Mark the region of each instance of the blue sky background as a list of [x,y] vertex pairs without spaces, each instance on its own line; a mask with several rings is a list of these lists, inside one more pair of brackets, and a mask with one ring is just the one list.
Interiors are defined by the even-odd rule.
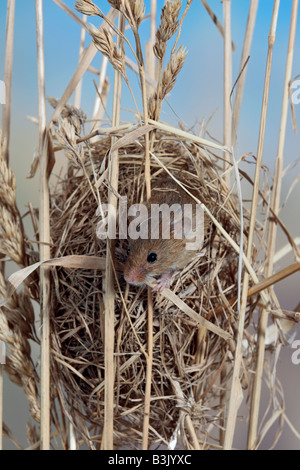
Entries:
[[[203,118],[207,119],[215,112],[208,128],[211,135],[221,141],[223,134],[223,39],[201,4],[200,0],[194,0],[184,22],[179,43],[187,48],[189,52],[183,69],[171,94],[170,103],[176,112],[188,126],[192,126]],[[10,149],[11,165],[16,174],[18,202],[21,212],[25,212],[28,201],[38,204],[38,178],[26,179],[37,143],[37,128],[26,116],[38,116],[35,26],[35,0],[16,0],[12,102],[11,145]],[[273,0],[260,0],[258,10],[240,118],[236,151],[236,157],[251,152],[256,154],[268,43],[268,36],[273,6]],[[80,26],[76,23],[51,0],[44,0],[46,79],[46,95],[60,98],[78,64],[78,52],[80,37]],[[273,175],[277,148],[292,0],[281,0],[273,60],[269,105],[264,152],[264,160]],[[233,82],[238,74],[250,0],[232,0],[232,38],[237,48],[233,55]],[[284,308],[292,310],[299,301],[299,291],[300,275],[298,274],[276,286],[276,291]],[[290,405],[295,424],[300,428],[300,413],[293,401],[294,391],[300,387],[300,368],[292,365],[290,359],[290,351],[288,347],[285,353],[289,367],[287,401]],[[300,192],[297,186],[282,214],[282,218],[294,236],[300,235],[299,197]],[[289,110],[284,159],[285,166],[300,158],[299,136],[292,129],[291,115]],[[96,76],[87,72],[83,82],[82,109],[91,117],[95,95],[93,80]],[[0,79],[3,79],[6,12],[6,0],[0,0]],[[293,78],[300,73],[300,25],[298,20],[293,70]],[[284,198],[293,180],[299,173],[299,165],[287,173],[283,181],[282,197]],[[122,107],[133,109],[132,99],[124,83],[122,98]],[[160,118],[175,125],[179,122],[167,105]],[[210,0],[209,4],[221,22],[223,6],[219,0]],[[287,430],[287,438],[279,444],[283,448],[300,446]],[[149,27],[146,21],[141,25],[140,32],[144,44],[149,38]],[[131,84],[138,95],[137,79],[132,72],[128,72]],[[105,0],[95,1],[106,13],[109,9]],[[280,269],[294,260],[290,256],[275,268]],[[93,62],[94,67],[100,68],[101,57],[99,52]],[[295,110],[300,130],[300,105],[296,105]],[[131,114],[123,111],[122,119],[133,119]],[[108,74],[112,86],[113,80],[113,70],[110,66]],[[279,246],[287,242],[279,232]],[[165,2],[158,0],[158,23],[160,9]],[[73,9],[74,0],[65,0],[66,4]],[[87,21],[99,24],[100,20],[89,17]],[[111,97],[107,107],[109,115],[111,111]],[[145,1],[147,13],[151,2]],[[49,118],[52,110],[49,105],[47,109]],[[91,40],[87,36],[86,45]],[[286,369],[283,361],[282,370]]]

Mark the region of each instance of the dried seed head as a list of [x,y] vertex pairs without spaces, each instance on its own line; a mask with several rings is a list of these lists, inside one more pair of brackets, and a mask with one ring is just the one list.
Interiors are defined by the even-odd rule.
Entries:
[[83,14],[91,16],[92,15],[99,15],[99,11],[96,5],[90,0],[76,0],[75,6],[76,10]]
[[132,13],[133,19],[135,20],[137,27],[139,26],[144,17],[145,11],[145,6],[143,0],[129,0],[125,1],[125,6],[126,12],[130,19],[131,15],[129,13],[128,8],[128,4],[130,8]]
[[161,18],[161,22],[159,27],[156,33],[156,41],[154,47],[154,53],[157,58],[161,60],[164,56],[166,49],[167,41],[173,36],[177,29],[179,24],[178,19],[182,3],[182,0],[167,0],[166,4],[162,9]]
[[24,250],[24,244],[21,218],[16,203],[16,180],[14,174],[7,164],[3,157],[2,144],[2,137],[0,133],[0,252],[4,254],[21,266],[24,266],[25,255]]
[[180,45],[176,53],[172,54],[170,60],[165,69],[162,78],[162,84],[161,93],[159,97],[161,100],[171,91],[175,84],[177,76],[179,73],[184,63],[187,51]]
[[143,0],[108,0],[109,4],[114,8],[121,12],[126,18],[131,25],[134,21],[136,27],[138,27],[144,17],[145,9]]
[[[33,418],[39,421],[40,417],[39,407],[38,386],[38,377],[37,372],[31,358],[31,351],[29,339],[33,339],[36,335],[34,329],[34,313],[31,301],[29,297],[27,289],[19,294],[15,293],[11,296],[5,306],[0,311],[0,340],[7,344],[7,352],[5,369],[11,381],[23,387],[25,393],[30,405],[30,410]],[[2,274],[0,272],[0,297],[7,297],[7,283]]]
[[24,262],[23,239],[22,233],[20,229],[19,222],[16,217],[11,211],[8,207],[2,206],[4,207],[0,207],[0,251],[10,258],[13,261],[20,266],[24,266]]
[[154,121],[156,117],[157,103],[157,94],[155,91],[154,94],[150,96],[149,100],[148,101],[148,115],[150,119],[154,119]]
[[73,165],[77,168],[81,166],[84,159],[83,150],[82,145],[78,144],[75,133],[75,129],[74,125],[69,122],[66,118],[61,118],[58,123],[58,129],[56,135],[55,135],[57,140],[61,145],[64,149],[66,157],[72,161]]
[[121,0],[108,0],[108,2],[111,6],[119,11],[121,11],[121,8],[122,4]]
[[[61,116],[62,118],[66,118],[69,122],[70,124],[74,126],[76,135],[80,136],[82,129],[82,128],[86,120],[86,114],[80,109],[75,107],[75,106],[68,104],[66,104],[61,112]],[[51,105],[55,110],[58,104],[58,100],[53,97],[47,97],[47,99],[50,105]]]
[[111,33],[105,28],[102,29],[90,28],[90,34],[92,35],[94,43],[98,50],[107,57],[115,69],[119,71],[122,75],[126,74],[124,55],[121,51],[120,53],[117,46],[113,41]]
[[148,114],[150,118],[155,120],[158,119],[161,107],[162,101],[175,85],[177,77],[184,63],[187,52],[181,45],[176,53],[172,53],[170,60],[165,69],[163,73],[161,82],[161,86],[158,91],[153,93],[150,97],[148,101]]

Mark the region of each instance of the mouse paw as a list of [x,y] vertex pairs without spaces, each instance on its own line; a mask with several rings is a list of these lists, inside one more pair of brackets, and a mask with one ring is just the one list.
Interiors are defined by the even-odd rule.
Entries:
[[170,272],[166,272],[168,273],[164,273],[157,281],[157,285],[156,285],[153,290],[155,291],[162,292],[165,288],[169,288],[171,283],[172,273]]

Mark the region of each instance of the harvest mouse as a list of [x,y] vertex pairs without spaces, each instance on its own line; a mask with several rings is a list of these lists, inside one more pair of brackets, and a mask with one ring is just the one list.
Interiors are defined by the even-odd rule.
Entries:
[[[202,248],[206,221],[201,207],[178,185],[170,178],[165,178],[153,185],[151,197],[144,206],[147,210],[146,215],[139,219],[138,229],[142,232],[141,228],[146,229],[146,237],[135,239],[136,235],[131,237],[129,232],[129,240],[128,257],[124,266],[124,277],[127,282],[137,286],[142,285],[151,278],[158,278],[156,290],[161,291],[165,288],[170,286],[171,279],[174,272],[181,269],[197,256],[198,251]],[[160,212],[158,217],[151,211],[158,208],[166,208],[167,212]],[[165,231],[164,218],[165,217],[169,230]]]

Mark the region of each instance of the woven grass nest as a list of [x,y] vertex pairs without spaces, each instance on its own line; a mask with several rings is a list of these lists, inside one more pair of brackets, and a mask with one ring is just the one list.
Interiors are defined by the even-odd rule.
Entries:
[[[37,22],[39,123],[39,147],[29,175],[34,176],[39,164],[41,185],[39,211],[30,204],[25,216],[21,214],[16,204],[16,179],[6,159],[6,135],[0,132],[0,255],[2,262],[13,261],[20,269],[7,278],[0,269],[0,341],[7,345],[5,368],[10,380],[22,387],[29,404],[30,414],[38,426],[28,422],[27,437],[31,449],[50,447],[104,449],[156,448],[212,449],[232,448],[237,417],[242,414],[241,399],[250,401],[247,449],[257,448],[276,421],[275,444],[286,420],[283,390],[275,372],[281,346],[289,342],[288,332],[299,320],[299,306],[292,312],[281,309],[272,285],[299,270],[299,251],[292,237],[277,215],[281,185],[283,152],[278,152],[274,180],[262,162],[262,142],[268,99],[263,99],[257,156],[250,159],[251,169],[255,169],[254,182],[245,169],[247,155],[235,157],[230,128],[225,126],[232,118],[229,105],[224,116],[224,145],[218,144],[208,132],[203,120],[199,131],[186,131],[181,121],[177,128],[162,122],[163,103],[172,91],[188,52],[179,42],[184,21],[192,2],[165,1],[157,30],[153,3],[150,19],[142,0],[107,0],[111,8],[106,16],[92,0],[76,0],[75,10],[90,17],[92,24],[77,19],[90,35],[93,43],[81,51],[78,65],[60,99],[48,99],[55,110],[45,130],[43,38],[42,18]],[[210,223],[200,255],[175,275],[170,288],[156,293],[150,284],[138,288],[125,283],[122,272],[128,245],[127,239],[102,240],[96,235],[102,204],[126,195],[129,205],[146,201],[154,184],[167,173],[203,205]],[[276,225],[285,233],[297,262],[274,274]],[[99,76],[94,111],[88,118],[80,109],[81,79],[91,71]],[[106,109],[110,83],[106,70],[107,61],[103,60],[99,71],[91,64],[98,49],[114,69],[114,80],[111,119]],[[144,45],[138,29],[148,17],[151,22],[150,41]],[[269,402],[259,421],[262,381],[269,390]],[[128,88],[132,99],[130,107],[123,108],[122,83]],[[26,234],[23,223],[24,216],[30,217],[34,231],[33,239]],[[57,177],[55,163],[61,149],[64,153],[64,167]],[[41,360],[37,362],[31,352],[31,342],[40,346]],[[138,75],[139,86],[132,85],[127,74],[129,67]],[[21,449],[10,429],[3,422],[3,433]],[[123,112],[133,112],[136,123],[123,123]],[[31,300],[37,301],[41,312],[39,328]],[[225,50],[224,59],[228,74],[231,69],[230,54]],[[286,126],[280,125],[279,143],[284,141]],[[230,95],[246,70],[246,60]],[[224,103],[229,103],[227,86],[224,79]],[[288,107],[287,98],[282,108],[281,125]],[[271,70],[272,54],[268,54],[267,70]],[[41,16],[41,2],[37,2],[37,18]],[[253,196],[245,198],[249,183]],[[266,73],[264,91],[268,90],[269,80]],[[75,90],[74,106],[68,102]],[[224,28],[230,30],[230,14]],[[44,264],[52,269],[36,270]],[[240,95],[236,92],[233,111]],[[128,25],[133,34],[125,35]],[[249,41],[248,27],[244,45]],[[274,7],[273,20],[279,12]],[[0,363],[3,354],[0,343]]]
[[[221,404],[224,385],[232,375],[234,343],[210,331],[194,319],[202,317],[219,328],[230,338],[234,338],[237,327],[237,292],[238,254],[227,240],[211,225],[202,255],[175,275],[171,288],[184,307],[158,293],[153,293],[153,354],[149,438],[151,446],[168,445],[173,436],[179,436],[183,446],[190,449],[195,434],[200,443],[206,441],[208,434],[214,434],[221,422]],[[104,355],[104,322],[105,312],[104,271],[60,267],[53,272],[52,295],[52,379],[67,413],[79,435],[89,445],[96,448],[101,445],[104,417],[105,360]],[[114,251],[117,269],[115,283],[115,331],[113,348],[115,353],[114,422],[114,447],[141,448],[144,411],[146,360],[148,325],[148,310],[147,287],[127,286],[120,271],[126,256],[127,240],[116,240]],[[109,185],[105,172],[105,163],[111,140],[107,137],[91,145],[74,144],[72,153],[68,148],[69,166],[52,193],[51,214],[52,258],[73,255],[91,255],[106,258],[106,241],[98,239],[96,234],[98,198],[105,203],[108,197]],[[240,241],[240,222],[237,197],[229,191],[220,175],[218,157],[207,153],[198,145],[163,132],[156,132],[153,150],[160,162],[188,188],[192,189],[236,243]],[[141,201],[145,196],[144,159],[143,138],[138,142],[131,143],[119,149],[119,195],[128,196],[129,203]],[[245,370],[251,368],[254,359],[251,353],[251,339],[250,333],[243,359]],[[255,329],[252,316],[256,300],[254,295],[247,304],[246,325]],[[165,173],[160,164],[151,159],[151,181]],[[247,214],[244,220],[244,231],[247,231]],[[61,128],[58,132],[59,141],[63,141]]]

